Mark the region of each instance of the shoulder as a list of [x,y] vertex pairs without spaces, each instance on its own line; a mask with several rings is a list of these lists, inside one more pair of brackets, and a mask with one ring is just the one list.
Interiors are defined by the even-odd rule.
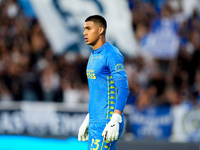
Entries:
[[111,44],[108,44],[107,49],[106,51],[107,55],[111,57],[111,56],[114,57],[114,56],[123,57],[121,53],[118,48]]

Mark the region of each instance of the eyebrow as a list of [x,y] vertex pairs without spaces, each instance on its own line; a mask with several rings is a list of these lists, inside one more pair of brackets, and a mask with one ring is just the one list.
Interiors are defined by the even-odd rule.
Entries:
[[89,27],[91,26],[85,26],[82,28],[87,29],[91,28]]

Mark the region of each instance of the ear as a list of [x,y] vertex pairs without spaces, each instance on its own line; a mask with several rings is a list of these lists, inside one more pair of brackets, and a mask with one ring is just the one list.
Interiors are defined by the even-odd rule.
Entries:
[[99,27],[99,34],[103,34],[104,32],[104,28],[103,27]]

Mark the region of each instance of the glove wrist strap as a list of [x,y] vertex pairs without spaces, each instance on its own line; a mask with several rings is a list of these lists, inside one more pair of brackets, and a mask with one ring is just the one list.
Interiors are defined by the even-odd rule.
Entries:
[[120,115],[116,113],[115,112],[112,116],[111,120],[117,121],[117,122],[121,123],[122,122],[122,118],[121,115]]

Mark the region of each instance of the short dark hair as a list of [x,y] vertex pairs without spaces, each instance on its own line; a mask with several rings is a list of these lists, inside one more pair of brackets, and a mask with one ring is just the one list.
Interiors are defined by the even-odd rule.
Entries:
[[105,32],[107,27],[107,23],[105,19],[105,18],[99,15],[91,15],[93,16],[89,16],[85,21],[85,22],[90,21],[94,21],[92,22],[97,23],[101,25],[105,30]]

